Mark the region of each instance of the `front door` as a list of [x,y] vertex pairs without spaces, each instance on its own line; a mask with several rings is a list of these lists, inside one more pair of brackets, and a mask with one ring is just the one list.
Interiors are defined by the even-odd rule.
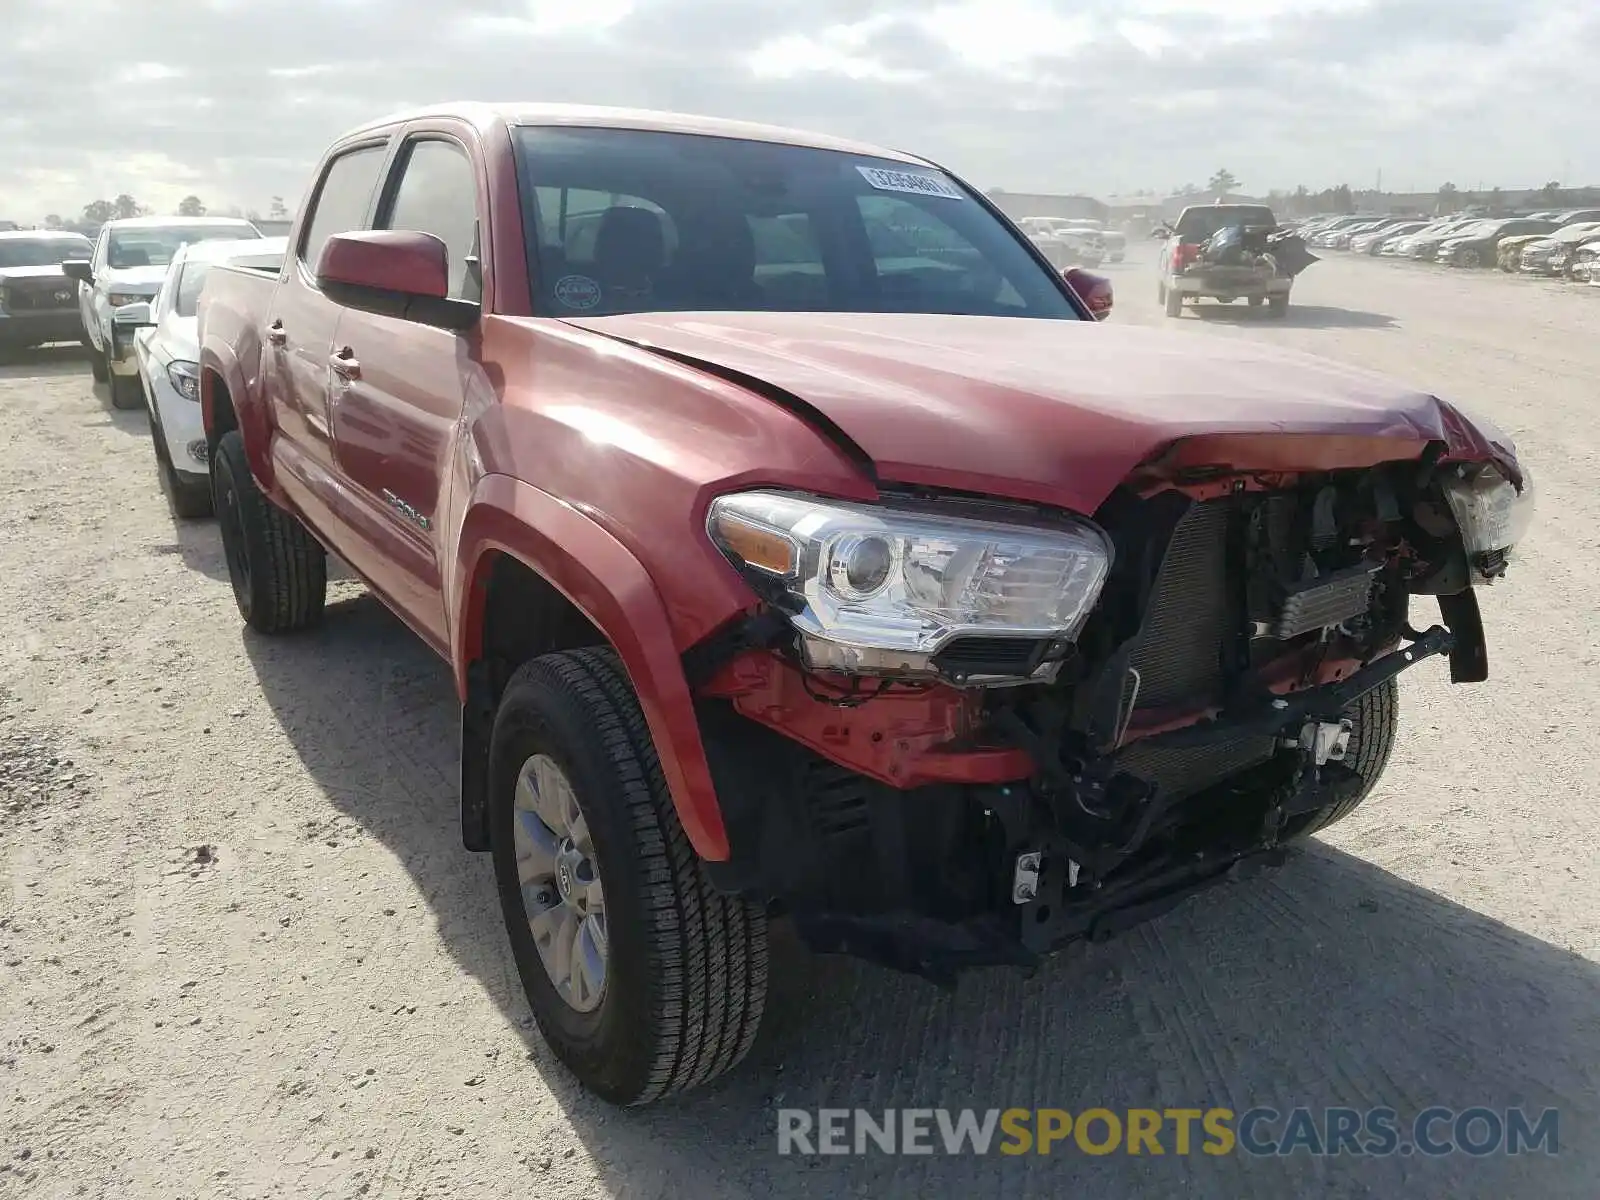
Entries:
[[[438,527],[447,494],[454,443],[467,388],[479,371],[464,336],[397,318],[350,309],[344,311],[335,340],[330,406],[333,441],[340,474],[366,512],[368,543],[352,551],[364,558],[351,564],[386,594],[417,630],[441,647],[448,645]],[[483,299],[478,240],[480,192],[478,169],[463,142],[441,134],[425,133],[409,137],[397,154],[375,227],[426,232],[443,240],[449,255],[451,297],[475,301]]]

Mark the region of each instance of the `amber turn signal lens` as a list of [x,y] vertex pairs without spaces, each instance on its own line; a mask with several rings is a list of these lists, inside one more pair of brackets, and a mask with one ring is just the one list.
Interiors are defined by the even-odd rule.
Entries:
[[715,527],[718,539],[724,547],[747,564],[784,577],[793,576],[797,567],[797,555],[795,547],[789,540],[774,532],[744,523],[731,514],[723,513],[716,516]]

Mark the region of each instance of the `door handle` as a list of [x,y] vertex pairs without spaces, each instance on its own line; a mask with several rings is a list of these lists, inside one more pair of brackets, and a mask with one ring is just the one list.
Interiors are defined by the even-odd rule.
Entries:
[[354,357],[353,350],[348,346],[343,348],[330,358],[330,364],[335,374],[345,381],[360,379],[361,373],[359,361]]
[[287,343],[287,333],[281,320],[275,320],[267,327],[266,334],[267,341],[272,345],[281,347]]

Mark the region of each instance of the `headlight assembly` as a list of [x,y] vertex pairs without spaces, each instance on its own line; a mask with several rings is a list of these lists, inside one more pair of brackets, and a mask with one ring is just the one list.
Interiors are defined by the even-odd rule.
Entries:
[[[707,528],[712,539],[758,586],[782,592],[808,666],[860,675],[943,676],[970,683],[1027,677],[1063,654],[1097,601],[1111,563],[1111,546],[1101,530],[1084,521],[1002,520],[907,503],[863,504],[825,500],[777,491],[751,491],[719,497],[711,506]],[[956,654],[970,639],[981,639],[981,650]]]
[[1445,496],[1461,533],[1468,558],[1477,562],[1485,556],[1498,555],[1503,563],[1503,552],[1511,550],[1525,537],[1534,512],[1533,477],[1526,465],[1519,464],[1524,483],[1520,491],[1494,466],[1483,467],[1474,477],[1449,480],[1444,486]]
[[175,360],[166,367],[169,380],[178,394],[188,400],[198,401],[199,395],[197,363]]

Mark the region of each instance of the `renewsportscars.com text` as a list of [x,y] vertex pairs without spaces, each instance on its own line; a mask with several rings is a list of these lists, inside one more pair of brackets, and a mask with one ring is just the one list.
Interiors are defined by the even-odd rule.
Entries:
[[1238,1113],[1228,1108],[1086,1109],[1075,1113],[1064,1109],[779,1109],[776,1148],[783,1155],[927,1155],[1080,1153],[1090,1155],[1294,1155],[1408,1156],[1558,1154],[1558,1110],[1434,1107],[1404,1119],[1393,1108],[1298,1107],[1283,1111],[1259,1106]]

